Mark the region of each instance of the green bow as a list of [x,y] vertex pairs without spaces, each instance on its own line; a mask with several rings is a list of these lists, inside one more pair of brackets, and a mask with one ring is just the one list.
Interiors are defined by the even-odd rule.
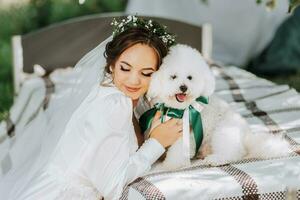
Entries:
[[[184,113],[184,109],[178,109],[167,107],[162,103],[156,103],[153,108],[147,111],[141,116],[139,120],[139,124],[143,133],[149,128],[150,128],[155,114],[158,110],[162,112],[161,119],[162,124],[165,120],[164,121],[165,116],[168,116],[172,118],[182,118]],[[201,116],[199,112],[192,106],[191,105],[188,107],[189,111],[189,122],[192,126],[193,131],[196,144],[196,152],[197,154],[199,148],[200,148],[203,138],[203,128]],[[208,104],[208,98],[203,96],[201,96],[196,99],[196,102],[200,102],[206,104]]]

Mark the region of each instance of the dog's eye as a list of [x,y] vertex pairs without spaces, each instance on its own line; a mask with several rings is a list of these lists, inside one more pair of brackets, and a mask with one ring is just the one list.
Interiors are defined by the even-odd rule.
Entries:
[[175,75],[171,75],[171,79],[173,79],[173,80],[177,78],[177,76]]
[[187,79],[192,80],[192,76],[188,75],[190,76],[187,76]]

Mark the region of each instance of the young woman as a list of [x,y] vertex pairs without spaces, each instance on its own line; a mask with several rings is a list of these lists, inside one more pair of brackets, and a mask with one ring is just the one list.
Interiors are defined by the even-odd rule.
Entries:
[[[161,124],[152,130],[149,140],[143,141],[143,136],[138,131],[138,127],[134,127],[136,120],[133,113],[139,99],[143,98],[147,91],[152,73],[158,70],[163,58],[167,54],[169,45],[174,42],[162,26],[149,20],[144,20],[134,16],[130,16],[118,24],[115,20],[115,30],[112,40],[105,44],[104,56],[107,64],[100,69],[105,75],[103,79],[92,87],[87,95],[72,114],[61,134],[57,140],[53,140],[52,148],[46,147],[50,141],[45,141],[41,143],[42,148],[36,159],[32,159],[34,164],[30,164],[30,170],[26,173],[19,169],[19,173],[25,174],[20,179],[5,177],[0,184],[0,197],[4,199],[34,200],[39,199],[47,200],[54,199],[81,199],[98,200],[102,198],[107,199],[119,199],[125,185],[150,170],[151,166],[164,152],[166,147],[170,146],[182,135],[181,124],[176,118]],[[78,64],[83,65],[94,65],[99,67],[97,62],[91,62],[92,56],[88,55]],[[98,61],[102,55],[98,51],[96,55]],[[17,181],[8,187],[10,179]],[[154,120],[159,120],[159,112]],[[14,173],[14,177],[18,177],[18,173]],[[51,133],[46,136],[52,138]],[[89,82],[88,78],[83,81]]]

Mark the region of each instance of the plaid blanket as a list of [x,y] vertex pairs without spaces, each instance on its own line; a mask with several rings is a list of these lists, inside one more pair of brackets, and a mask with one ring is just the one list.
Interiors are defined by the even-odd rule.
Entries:
[[269,81],[260,78],[244,70],[233,66],[223,67],[213,63],[212,70],[216,77],[216,94],[227,101],[233,109],[240,113],[249,123],[253,131],[264,131],[273,134],[282,133],[292,146],[294,152],[287,157],[264,159],[247,159],[224,165],[212,166],[197,164],[197,160],[192,162],[192,166],[177,170],[171,171],[162,171],[158,172],[152,171],[137,179],[124,188],[121,200],[154,199],[162,200],[167,199],[177,200],[188,199],[215,200],[259,200],[300,199],[300,96],[295,89],[291,88],[287,85],[277,85]]

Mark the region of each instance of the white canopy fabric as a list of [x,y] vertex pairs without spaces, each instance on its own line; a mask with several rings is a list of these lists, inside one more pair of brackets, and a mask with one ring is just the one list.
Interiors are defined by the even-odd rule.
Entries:
[[209,0],[208,6],[200,0],[141,0],[129,0],[126,10],[126,12],[131,14],[148,15],[171,18],[191,23],[196,25],[200,25],[206,22],[211,23],[213,30],[213,59],[228,64],[233,64],[242,67],[252,57],[256,55],[269,43],[273,36],[276,29],[280,24],[289,14],[287,13],[288,7],[288,0],[278,0],[276,9],[270,12],[267,11],[264,5],[257,5],[255,0]]

